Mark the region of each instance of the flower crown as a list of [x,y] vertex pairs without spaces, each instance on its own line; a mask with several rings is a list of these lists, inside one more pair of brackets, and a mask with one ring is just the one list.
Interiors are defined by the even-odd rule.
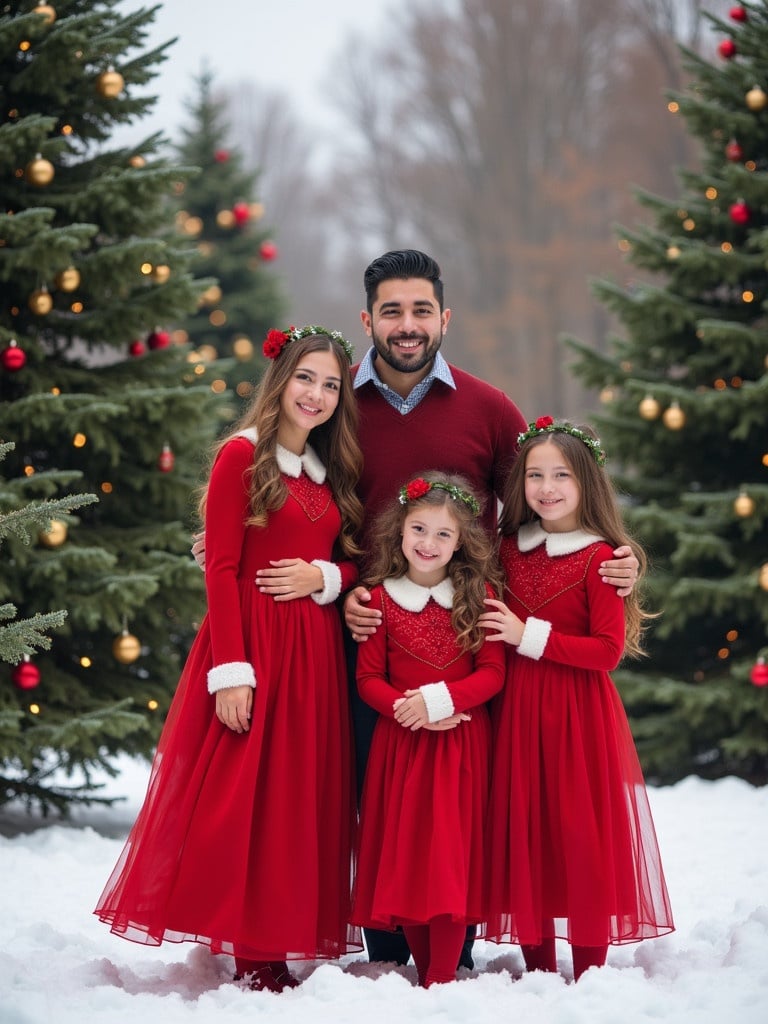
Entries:
[[441,490],[446,492],[455,500],[460,500],[466,504],[474,516],[480,515],[480,504],[474,496],[456,485],[435,481],[429,481],[419,477],[401,487],[399,493],[399,502],[404,506],[410,501],[415,501],[423,497],[432,490]]
[[606,455],[601,446],[600,440],[591,436],[578,428],[566,423],[555,423],[551,416],[544,416],[539,418],[534,422],[528,424],[528,430],[518,435],[518,445],[522,445],[527,440],[544,433],[566,433],[582,441],[590,450],[598,466],[604,466],[606,462]]
[[348,360],[352,364],[354,355],[352,345],[337,331],[331,331],[317,325],[309,325],[299,328],[291,325],[285,332],[274,329],[270,329],[263,344],[263,353],[266,357],[274,360],[280,355],[287,342],[298,340],[311,335],[325,335],[337,341],[344,350]]

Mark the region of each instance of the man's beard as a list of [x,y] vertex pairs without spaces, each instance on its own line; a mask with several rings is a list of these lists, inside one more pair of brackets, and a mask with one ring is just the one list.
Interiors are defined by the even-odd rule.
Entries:
[[412,373],[419,372],[433,360],[440,348],[442,340],[442,335],[428,339],[422,357],[418,359],[399,357],[393,350],[391,346],[393,341],[416,340],[424,342],[424,334],[399,335],[387,342],[383,341],[372,331],[372,339],[377,354],[394,370],[404,373]]

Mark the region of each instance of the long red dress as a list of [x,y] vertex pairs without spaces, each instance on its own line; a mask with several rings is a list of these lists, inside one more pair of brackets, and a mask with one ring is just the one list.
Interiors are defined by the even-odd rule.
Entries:
[[608,543],[582,532],[547,534],[538,523],[523,526],[516,537],[503,539],[501,555],[507,578],[506,604],[527,624],[521,646],[509,650],[506,686],[493,708],[494,750],[488,854],[488,938],[538,946],[542,941],[542,921],[555,918],[555,935],[581,947],[627,943],[671,932],[674,926],[644,781],[624,708],[609,674],[621,658],[624,642],[623,600],[598,575],[600,561],[613,557]]
[[[301,458],[278,446],[278,464],[290,495],[281,509],[269,515],[267,528],[247,527],[246,471],[253,464],[255,437],[248,433],[225,444],[212,470],[206,514],[206,575],[209,609],[190,652],[157,748],[145,801],[94,913],[116,934],[141,943],[195,941],[221,952],[252,960],[312,959],[338,956],[362,948],[360,932],[348,924],[355,803],[348,700],[339,615],[334,603],[320,605],[311,596],[282,603],[260,593],[254,581],[257,568],[268,568],[270,559],[294,558],[330,560],[341,522],[321,463],[310,449]],[[207,673],[213,667],[250,662],[256,681],[250,731],[239,735],[221,724],[215,714],[215,696],[207,692]],[[339,586],[351,586],[356,576],[353,564],[341,562],[335,570]]]
[[[503,686],[504,656],[499,644],[485,644],[475,655],[460,651],[450,620],[454,586],[447,579],[434,588],[421,587],[403,577],[373,589],[370,605],[383,611],[383,625],[359,648],[357,678],[361,697],[379,712],[366,771],[361,809],[360,844],[352,921],[370,928],[393,929],[398,925],[423,924],[440,915],[450,915],[452,920],[475,924],[482,920],[482,875],[484,868],[484,825],[488,799],[490,759],[490,721],[485,702]],[[443,712],[471,711],[472,718],[449,731],[409,730],[393,720],[393,703],[405,690],[440,682],[449,700]]]

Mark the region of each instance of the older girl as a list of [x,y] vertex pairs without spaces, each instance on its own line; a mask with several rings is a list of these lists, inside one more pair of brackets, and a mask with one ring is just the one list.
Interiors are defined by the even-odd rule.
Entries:
[[351,848],[355,811],[350,729],[339,616],[333,601],[357,577],[352,558],[359,554],[354,536],[363,514],[354,489],[361,464],[349,370],[351,347],[338,333],[312,327],[269,332],[263,351],[271,360],[249,411],[218,448],[203,503],[207,548],[206,581],[209,608],[190,653],[155,756],[147,797],[95,912],[117,935],[142,943],[194,941],[235,957],[236,977],[253,989],[279,990],[297,984],[286,961],[334,957],[362,948],[358,931],[349,925]]

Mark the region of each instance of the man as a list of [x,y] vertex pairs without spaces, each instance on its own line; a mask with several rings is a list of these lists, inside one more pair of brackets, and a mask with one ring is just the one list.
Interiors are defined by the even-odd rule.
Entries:
[[[409,478],[425,470],[439,470],[464,475],[486,499],[485,519],[488,530],[495,530],[498,498],[517,449],[517,435],[528,427],[519,409],[502,391],[447,363],[439,351],[452,314],[445,306],[439,265],[424,253],[413,250],[387,252],[369,265],[364,274],[367,308],[361,314],[362,324],[373,345],[353,374],[360,417],[359,436],[365,465],[357,489],[365,510],[364,546],[376,543],[370,528],[377,512]],[[355,650],[348,651],[358,782],[361,787],[377,713],[359,699],[354,678]],[[380,613],[365,607],[370,595],[364,587],[357,587],[348,594],[344,604],[345,621],[354,641],[364,642],[380,623]],[[407,963],[410,954],[402,934],[365,930],[369,960]],[[620,560],[606,563],[601,571],[608,582],[630,591],[638,564],[628,547],[615,551]],[[469,937],[461,956],[460,965],[473,967]]]

